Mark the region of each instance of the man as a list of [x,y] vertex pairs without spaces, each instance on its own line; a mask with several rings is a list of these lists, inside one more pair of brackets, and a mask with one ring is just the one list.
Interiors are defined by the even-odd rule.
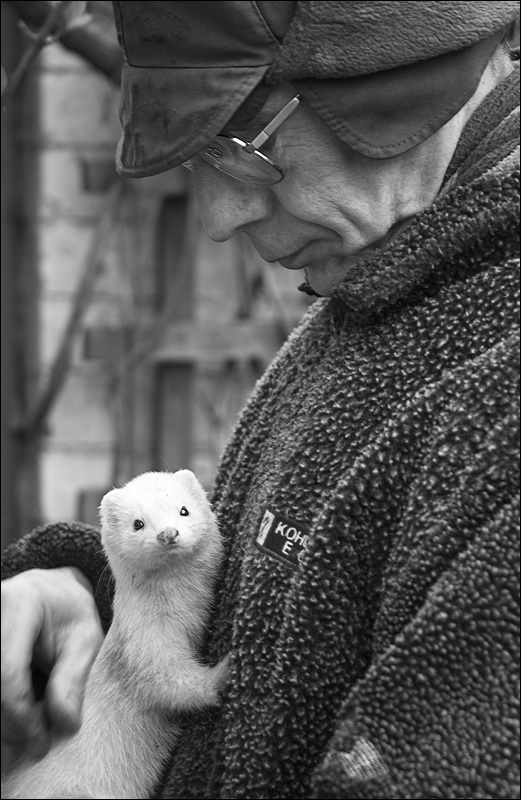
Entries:
[[[114,3],[120,42],[126,53],[118,169],[128,177],[152,174],[190,161],[204,225],[217,241],[245,231],[263,257],[305,272],[304,290],[321,296],[256,388],[221,463],[212,500],[228,547],[205,655],[211,661],[231,652],[231,680],[219,711],[190,721],[158,787],[158,797],[508,798],[517,796],[515,690],[517,678],[518,448],[517,370],[518,164],[516,160],[519,76],[504,45],[518,6],[511,2],[129,3]],[[80,689],[101,639],[89,581],[105,626],[109,623],[108,585],[97,533],[84,525],[45,526],[11,548],[4,559],[5,581],[5,736],[43,751],[48,727],[70,728],[77,724]],[[33,654],[50,672],[42,707],[31,699],[29,668]]]

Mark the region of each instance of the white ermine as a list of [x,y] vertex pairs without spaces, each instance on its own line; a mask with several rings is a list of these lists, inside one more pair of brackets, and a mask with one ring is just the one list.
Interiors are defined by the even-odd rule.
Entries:
[[192,471],[182,470],[174,473],[151,472],[140,475],[122,487],[106,493],[100,507],[102,541],[115,578],[114,618],[87,682],[81,729],[73,737],[56,742],[42,761],[18,763],[2,785],[2,799],[64,797],[145,798],[150,795],[180,730],[175,718],[178,712],[202,710],[219,702],[218,692],[227,680],[228,657],[213,667],[203,665],[196,655],[211,608],[214,582],[222,559],[222,542],[210,505],[203,490]]

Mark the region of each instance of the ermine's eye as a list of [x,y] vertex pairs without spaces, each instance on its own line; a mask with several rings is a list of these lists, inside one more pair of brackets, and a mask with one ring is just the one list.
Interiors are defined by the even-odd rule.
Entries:
[[185,506],[183,506],[180,510],[180,515],[183,516],[188,516],[189,514],[189,512]]
[[135,531],[137,531],[144,528],[144,524],[143,520],[139,519],[135,519],[133,523],[133,527]]

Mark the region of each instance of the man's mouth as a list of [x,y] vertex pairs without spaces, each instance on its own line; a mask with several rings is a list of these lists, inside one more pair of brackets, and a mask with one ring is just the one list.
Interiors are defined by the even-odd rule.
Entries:
[[276,260],[284,267],[291,270],[300,270],[305,268],[322,267],[328,263],[334,263],[342,261],[345,257],[338,245],[338,242],[325,239],[318,239],[308,242],[298,249]]
[[262,249],[257,247],[255,248],[262,258],[269,263],[278,263],[290,269],[300,269],[300,266],[292,266],[295,260],[307,245],[305,245],[286,255],[278,255],[267,252]]
[[288,269],[293,270],[298,270],[303,268],[306,264],[299,263],[303,260],[300,258],[303,248],[292,254],[276,259],[282,266]]

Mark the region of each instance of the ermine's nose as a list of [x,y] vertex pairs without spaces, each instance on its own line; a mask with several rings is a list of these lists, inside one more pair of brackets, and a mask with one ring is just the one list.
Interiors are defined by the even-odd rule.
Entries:
[[172,528],[169,527],[160,532],[157,536],[158,541],[165,545],[171,545],[175,543],[179,535],[178,529],[172,527]]

